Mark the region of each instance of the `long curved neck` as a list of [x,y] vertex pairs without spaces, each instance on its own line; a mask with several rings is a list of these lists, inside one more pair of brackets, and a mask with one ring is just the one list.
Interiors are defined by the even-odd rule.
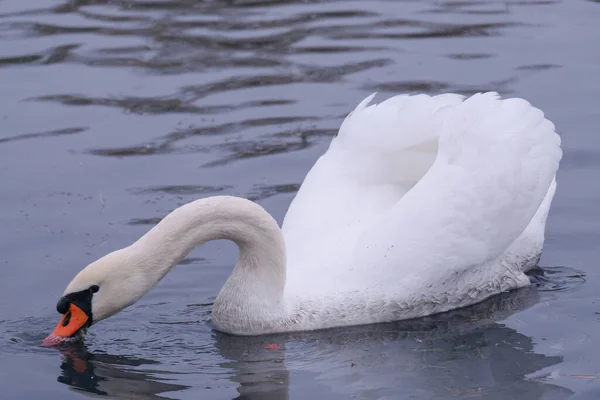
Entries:
[[283,235],[275,220],[258,204],[242,198],[227,196],[216,196],[191,202],[175,210],[129,248],[138,255],[137,268],[142,269],[148,290],[182,259],[196,247],[211,240],[230,239],[239,246],[239,258],[236,266],[218,297],[227,297],[227,301],[245,301],[241,296],[257,296],[268,303],[281,302],[286,278],[286,265],[285,244]]

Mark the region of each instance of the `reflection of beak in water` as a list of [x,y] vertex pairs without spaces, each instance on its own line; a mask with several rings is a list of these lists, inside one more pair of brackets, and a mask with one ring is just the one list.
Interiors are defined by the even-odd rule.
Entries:
[[128,398],[163,399],[168,398],[157,395],[165,392],[182,390],[187,388],[187,386],[162,382],[149,374],[132,369],[147,364],[157,364],[153,361],[101,354],[93,354],[88,352],[84,345],[79,343],[67,346],[60,349],[64,360],[61,365],[62,375],[57,378],[58,381],[78,390],[78,392],[84,394],[89,393],[90,397],[107,396],[114,398]]
[[[230,379],[238,384],[239,399],[289,399],[290,386],[305,397],[328,398],[347,398],[341,395],[363,398],[404,398],[410,395],[425,399],[468,398],[505,398],[529,400],[547,398],[565,399],[573,393],[565,388],[528,379],[526,375],[562,362],[561,356],[548,357],[534,352],[532,339],[496,321],[504,320],[516,312],[524,310],[539,302],[539,292],[532,287],[493,297],[478,305],[427,318],[393,323],[334,329],[326,331],[300,333],[253,338],[239,338],[217,333],[215,344],[222,356],[230,361],[220,365],[225,368],[234,368],[235,374]],[[286,350],[267,350],[263,347],[268,343],[289,344]],[[290,383],[290,370],[294,372],[294,380]]]

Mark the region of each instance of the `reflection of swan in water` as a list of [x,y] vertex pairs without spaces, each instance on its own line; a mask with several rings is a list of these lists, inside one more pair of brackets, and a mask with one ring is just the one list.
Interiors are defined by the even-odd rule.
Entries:
[[165,382],[153,376],[155,372],[144,373],[132,368],[144,365],[157,364],[156,361],[103,354],[89,353],[84,344],[74,344],[61,350],[63,361],[61,365],[62,374],[57,378],[58,382],[68,385],[81,392],[93,395],[122,398],[165,399],[158,394],[166,392],[177,391],[187,388],[187,386]]
[[[539,302],[540,291],[532,287],[494,297],[479,305],[424,319],[315,332],[253,337],[236,337],[216,332],[211,352],[200,352],[193,347],[181,349],[180,342],[157,343],[150,353],[158,349],[166,361],[177,359],[176,371],[160,362],[91,353],[84,348],[64,348],[61,382],[84,391],[121,398],[129,395],[145,398],[218,397],[204,387],[206,382],[217,382],[213,386],[235,386],[239,396],[227,394],[240,400],[261,400],[297,398],[346,398],[350,395],[360,398],[406,398],[409,394],[415,399],[473,398],[482,399],[567,399],[572,393],[567,389],[542,382],[527,380],[526,375],[561,362],[561,357],[550,357],[534,353],[532,339],[498,322]],[[202,372],[202,365],[211,364],[218,367],[218,374]],[[161,325],[160,329],[183,329],[189,332],[189,325]],[[282,346],[283,350],[268,350],[263,347],[271,342]],[[151,363],[157,363],[156,369],[171,370],[172,374],[154,370]],[[185,375],[177,374],[192,364]],[[145,346],[133,346],[138,350],[149,348]],[[153,358],[143,353],[143,358]]]

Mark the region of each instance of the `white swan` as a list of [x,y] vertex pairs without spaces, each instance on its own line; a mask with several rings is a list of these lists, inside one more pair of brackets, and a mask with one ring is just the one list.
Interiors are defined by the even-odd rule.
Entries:
[[345,120],[329,148],[309,172],[287,214],[282,229],[264,209],[249,200],[228,196],[200,199],[176,209],[134,244],[109,254],[87,266],[70,282],[56,308],[64,317],[46,342],[51,344],[71,336],[135,303],[195,247],[213,239],[230,239],[239,246],[239,260],[213,305],[212,320],[218,330],[241,336],[392,321],[429,315],[476,303],[492,295],[530,284],[523,272],[535,265],[542,249],[546,219],[555,191],[554,177],[561,157],[560,138],[542,112],[521,99],[502,100],[495,92],[468,97],[451,94],[432,97],[424,95],[393,97],[379,104],[368,106],[373,96],[366,98]]

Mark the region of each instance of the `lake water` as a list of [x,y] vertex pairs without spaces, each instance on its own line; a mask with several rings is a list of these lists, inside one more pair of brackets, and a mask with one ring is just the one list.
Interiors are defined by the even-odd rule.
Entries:
[[[466,1],[75,0],[1,0],[0,7],[0,325],[0,396],[4,399],[76,399],[101,396],[130,399],[351,399],[596,399],[600,397],[600,277],[597,266],[600,249],[600,136],[598,130],[600,115],[600,2],[578,0]],[[57,324],[56,302],[69,280],[85,265],[108,252],[130,244],[173,208],[196,198],[231,193],[259,201],[280,223],[306,172],[327,147],[345,115],[370,93],[379,91],[378,100],[400,92],[458,92],[466,94],[493,89],[507,96],[522,96],[545,111],[562,135],[564,152],[557,193],[547,227],[547,241],[541,264],[547,275],[537,285],[492,299],[474,307],[416,321],[267,337],[237,338],[215,332],[210,325],[210,306],[236,261],[237,249],[229,242],[215,242],[195,251],[136,305],[91,329],[84,343],[59,349],[43,349],[38,343]],[[268,343],[277,343],[281,350],[265,350]]]

